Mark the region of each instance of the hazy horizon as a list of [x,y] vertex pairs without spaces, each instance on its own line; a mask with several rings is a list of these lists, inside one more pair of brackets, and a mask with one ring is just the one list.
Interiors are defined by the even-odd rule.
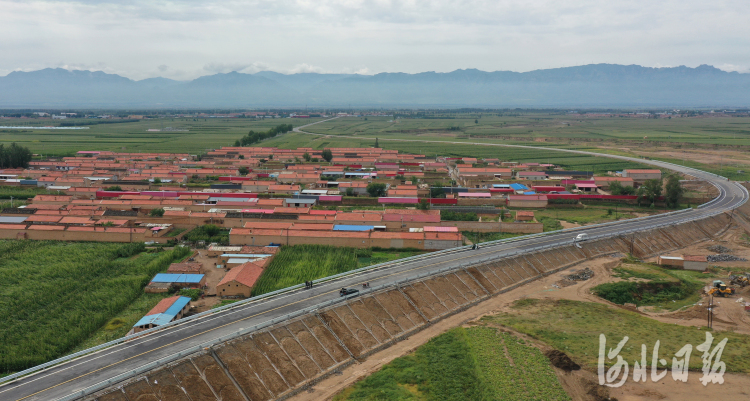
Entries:
[[736,0],[722,0],[709,3],[694,0],[653,2],[642,0],[615,2],[537,0],[525,2],[478,0],[451,1],[329,0],[310,1],[301,0],[153,1],[83,0],[0,0],[1,76],[14,71],[32,71],[48,68],[98,70],[140,80],[159,76],[182,81],[213,74],[234,71],[250,73],[266,70],[288,74],[301,72],[377,74],[383,72],[417,73],[425,71],[448,72],[472,67],[484,71],[528,71],[603,63],[653,67],[713,65],[725,71],[750,72],[750,53],[736,50],[748,47],[750,28],[745,22],[750,10],[750,3]]

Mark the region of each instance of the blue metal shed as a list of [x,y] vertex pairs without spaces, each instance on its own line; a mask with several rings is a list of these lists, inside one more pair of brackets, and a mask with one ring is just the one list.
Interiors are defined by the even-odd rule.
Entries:
[[186,274],[164,273],[159,273],[151,280],[152,282],[169,283],[199,284],[203,280],[204,276],[203,274]]
[[374,226],[360,225],[334,225],[333,228],[334,231],[356,231],[361,232],[374,230]]

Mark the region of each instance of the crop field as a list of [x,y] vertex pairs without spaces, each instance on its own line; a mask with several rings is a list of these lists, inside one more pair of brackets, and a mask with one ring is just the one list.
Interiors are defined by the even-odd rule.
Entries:
[[0,290],[0,359],[0,372],[5,373],[22,370],[58,357],[72,350],[109,322],[118,325],[112,319],[124,310],[143,293],[142,288],[158,272],[165,270],[170,263],[183,259],[189,254],[189,249],[181,247],[171,251],[152,253],[142,253],[145,248],[140,244],[71,243],[48,241],[8,241],[0,241],[0,281],[4,284]]
[[318,245],[298,245],[283,247],[263,273],[253,288],[252,296],[259,295],[317,279],[337,274],[367,266],[416,255],[423,252],[404,250],[380,250],[364,249]]
[[621,117],[578,117],[560,113],[538,113],[516,116],[481,115],[477,114],[454,114],[449,118],[408,118],[394,119],[390,117],[342,118],[318,124],[305,130],[310,132],[329,134],[375,136],[394,136],[403,135],[403,138],[418,136],[444,136],[453,133],[458,137],[473,138],[546,138],[557,141],[576,139],[587,141],[653,141],[695,144],[750,145],[750,118],[745,117],[727,118],[688,118],[652,119]]
[[560,384],[547,358],[537,349],[510,335],[489,327],[476,327],[466,328],[458,327],[434,338],[411,354],[394,360],[375,373],[337,395],[333,401],[358,400],[507,400],[513,401],[530,400],[571,400]]
[[[483,321],[507,326],[530,336],[566,353],[578,363],[592,369],[596,369],[598,356],[599,334],[605,334],[607,341],[607,347],[613,347],[627,335],[630,339],[619,354],[632,365],[634,361],[640,360],[641,344],[646,344],[649,353],[653,351],[655,341],[660,340],[659,356],[668,360],[681,348],[687,344],[692,344],[694,348],[706,340],[705,330],[698,330],[694,327],[663,323],[637,313],[596,303],[565,300],[549,300],[526,299],[516,301],[511,312],[485,317]],[[726,337],[728,342],[720,359],[726,363],[727,372],[750,373],[750,350],[746,345],[750,340],[750,336],[727,331],[715,333],[713,346]],[[693,374],[699,374],[703,364],[700,355],[693,352],[689,365]]]
[[[0,126],[28,126],[28,129],[0,129],[0,144],[9,144],[13,142],[29,148],[34,153],[46,155],[74,155],[77,151],[90,150],[101,150],[135,152],[155,152],[198,153],[223,146],[231,146],[250,130],[265,131],[283,122],[292,124],[296,126],[316,121],[316,119],[297,120],[293,119],[271,119],[259,120],[239,118],[205,119],[164,118],[121,123],[95,124],[101,120],[79,119],[67,119],[65,123],[86,123],[89,129],[81,130],[44,130],[42,126],[59,126],[61,122],[48,120],[6,119],[0,120]],[[147,132],[150,129],[163,129],[169,127],[180,131]]]
[[[627,168],[646,168],[646,165],[601,157],[559,152],[552,149],[548,151],[497,146],[484,146],[475,144],[431,143],[392,141],[385,138],[379,138],[379,147],[386,149],[396,149],[402,152],[425,155],[430,157],[441,156],[457,157],[462,156],[470,157],[493,158],[523,162],[539,162],[555,164],[573,170],[579,170],[594,171],[598,173],[621,170]],[[373,139],[365,138],[337,138],[336,136],[320,137],[297,133],[289,133],[261,143],[264,146],[275,146],[281,148],[311,147],[317,149],[323,149],[329,147],[371,147],[375,144]],[[597,151],[595,148],[575,147],[579,150]],[[437,139],[425,138],[425,140],[433,140],[450,141],[450,139]]]
[[281,251],[277,254],[258,280],[252,291],[252,296],[259,295],[288,287],[308,281],[344,272],[358,268],[358,252],[363,253],[365,251],[352,248],[315,245],[298,245],[296,246],[282,247]]

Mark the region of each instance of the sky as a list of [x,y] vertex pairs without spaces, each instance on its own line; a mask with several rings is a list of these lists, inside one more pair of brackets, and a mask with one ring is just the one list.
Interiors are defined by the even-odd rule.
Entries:
[[0,0],[0,76],[16,71],[31,71],[49,67],[103,71],[137,80],[154,77],[188,80],[205,75],[235,71],[250,73],[266,70],[288,73],[306,72],[375,74],[382,72],[446,72],[463,69],[526,71],[598,63],[630,64],[657,67],[712,65],[727,71],[750,72],[750,0],[617,0],[532,0],[518,1],[496,0],[253,0],[245,1],[225,0],[135,1],[95,0],[69,1]]

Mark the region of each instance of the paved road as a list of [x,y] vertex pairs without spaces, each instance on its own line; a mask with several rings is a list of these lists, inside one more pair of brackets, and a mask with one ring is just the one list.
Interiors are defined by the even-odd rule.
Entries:
[[202,318],[85,356],[0,386],[0,400],[55,400],[146,364],[212,340],[316,304],[336,298],[341,287],[358,286],[367,281],[373,287],[405,280],[415,275],[451,266],[474,263],[489,257],[498,257],[544,245],[553,245],[571,243],[577,233],[586,232],[592,237],[602,235],[616,235],[628,230],[645,229],[655,224],[675,223],[684,219],[697,219],[739,206],[748,198],[748,192],[737,184],[703,172],[659,162],[648,161],[654,165],[671,168],[710,181],[720,189],[720,195],[710,204],[703,208],[673,214],[653,216],[645,219],[627,220],[604,226],[578,229],[572,232],[563,232],[505,243],[485,246],[475,251],[460,249],[426,258],[393,264],[389,267],[321,284],[310,290],[300,290],[254,302],[220,313]]

